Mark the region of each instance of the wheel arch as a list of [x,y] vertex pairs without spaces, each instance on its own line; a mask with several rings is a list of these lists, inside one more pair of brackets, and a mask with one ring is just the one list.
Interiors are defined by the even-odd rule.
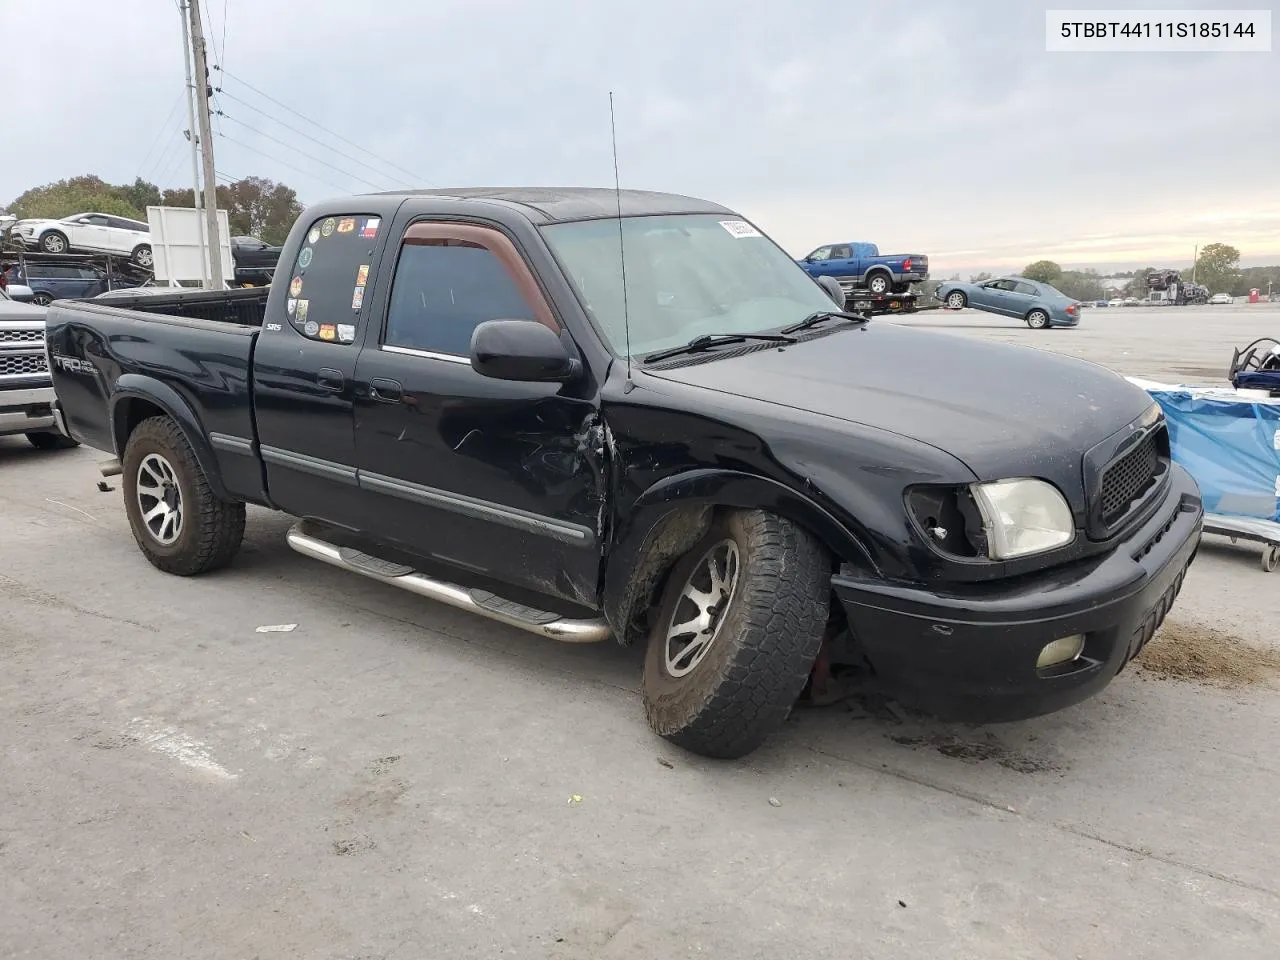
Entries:
[[113,393],[109,412],[113,443],[118,456],[122,457],[129,437],[138,424],[154,416],[166,416],[175,422],[190,445],[211,489],[222,500],[236,500],[226,489],[213,450],[206,438],[206,432],[191,405],[173,388],[153,378],[138,374],[124,374],[119,380]]
[[617,526],[607,554],[602,581],[602,609],[620,643],[629,644],[644,637],[634,620],[650,603],[654,591],[677,560],[704,534],[718,508],[767,509],[799,525],[820,541],[836,561],[852,561],[874,572],[879,568],[864,541],[812,499],[775,480],[741,472],[701,468],[662,479],[645,490],[629,508],[625,521]]

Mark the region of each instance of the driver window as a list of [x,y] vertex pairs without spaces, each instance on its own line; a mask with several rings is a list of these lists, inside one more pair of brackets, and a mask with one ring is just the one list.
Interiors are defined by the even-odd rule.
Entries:
[[832,246],[825,246],[814,251],[809,255],[808,259],[818,261],[822,261],[831,259]]

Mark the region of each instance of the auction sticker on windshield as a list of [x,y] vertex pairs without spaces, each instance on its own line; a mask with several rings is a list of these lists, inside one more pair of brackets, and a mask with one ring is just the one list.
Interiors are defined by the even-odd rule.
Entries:
[[741,220],[728,220],[724,221],[720,221],[720,225],[733,236],[738,238],[761,237],[762,235],[759,231],[750,224]]

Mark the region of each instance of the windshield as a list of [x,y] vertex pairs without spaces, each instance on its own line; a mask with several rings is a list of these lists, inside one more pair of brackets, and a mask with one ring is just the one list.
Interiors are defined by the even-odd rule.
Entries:
[[72,223],[86,217],[91,216],[91,214],[85,213],[78,213],[62,218],[60,222],[68,223]]
[[620,249],[625,248],[626,294],[632,356],[682,345],[703,334],[760,333],[794,323],[817,311],[837,309],[828,296],[784,251],[746,222],[726,215],[674,215],[623,218],[621,242],[617,218],[550,225],[542,231],[615,354],[626,355]]

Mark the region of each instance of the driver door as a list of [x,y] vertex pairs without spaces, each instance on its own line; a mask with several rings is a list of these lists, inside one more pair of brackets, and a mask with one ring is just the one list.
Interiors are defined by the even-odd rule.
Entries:
[[110,251],[110,234],[108,224],[108,218],[101,215],[91,214],[79,218],[70,225],[69,238],[70,246],[97,251]]
[[599,518],[605,490],[601,462],[591,439],[599,414],[585,380],[576,384],[511,382],[481,376],[469,363],[469,343],[476,325],[492,319],[515,319],[563,330],[538,282],[511,240],[498,230],[476,224],[422,221],[409,225],[401,237],[390,291],[381,288],[375,310],[382,329],[367,341],[356,368],[355,438],[360,485],[367,503],[364,529],[413,553],[469,571],[582,604],[594,604],[600,568]]
[[833,245],[828,245],[817,249],[808,255],[805,259],[805,269],[810,275],[815,277],[827,275],[832,275],[831,254],[832,256]]

